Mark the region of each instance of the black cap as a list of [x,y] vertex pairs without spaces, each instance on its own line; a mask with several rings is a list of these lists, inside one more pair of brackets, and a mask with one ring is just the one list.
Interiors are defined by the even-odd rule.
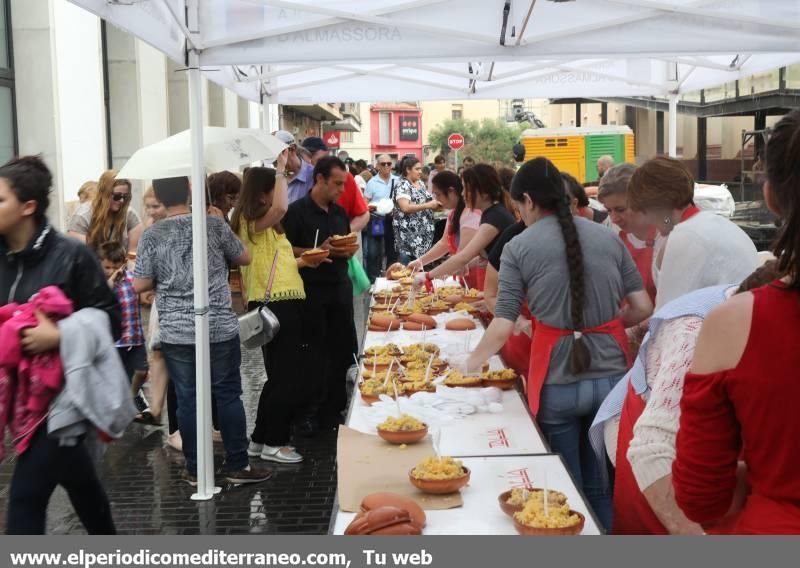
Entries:
[[319,151],[329,151],[329,149],[323,140],[319,137],[308,137],[303,140],[302,146],[308,151],[312,153]]

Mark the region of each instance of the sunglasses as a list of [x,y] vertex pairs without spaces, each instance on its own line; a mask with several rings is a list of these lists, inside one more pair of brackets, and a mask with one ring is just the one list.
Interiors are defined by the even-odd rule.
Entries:
[[116,202],[126,202],[131,200],[131,194],[129,193],[120,193],[114,192],[112,195],[112,199]]
[[393,164],[390,162],[380,162],[379,165],[382,166],[390,166]]

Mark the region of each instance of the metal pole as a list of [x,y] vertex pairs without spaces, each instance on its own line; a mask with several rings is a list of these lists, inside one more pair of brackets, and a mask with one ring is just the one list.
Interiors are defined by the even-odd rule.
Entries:
[[669,156],[673,158],[677,158],[677,102],[678,98],[676,94],[671,94],[669,97],[669,133],[668,137],[669,147]]
[[[211,403],[209,312],[206,204],[203,134],[203,95],[198,53],[193,49],[188,54],[188,82],[192,161],[192,227],[193,247],[192,251],[194,288],[195,330],[197,461],[197,491],[191,496],[193,500],[210,500],[220,489],[214,486],[213,450],[211,435],[212,422]],[[198,0],[188,0],[188,29],[196,31],[198,24]]]
[[454,158],[455,168],[454,168],[457,173],[458,169],[458,152],[457,148],[454,152]]

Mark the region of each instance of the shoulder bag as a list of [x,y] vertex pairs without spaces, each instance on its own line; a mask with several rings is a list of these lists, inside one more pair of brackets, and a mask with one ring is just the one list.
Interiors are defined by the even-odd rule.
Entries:
[[265,293],[264,304],[239,317],[240,335],[240,342],[246,349],[256,349],[264,346],[274,339],[280,329],[280,323],[276,315],[267,307],[270,297],[277,265],[278,251],[276,250],[267,287]]

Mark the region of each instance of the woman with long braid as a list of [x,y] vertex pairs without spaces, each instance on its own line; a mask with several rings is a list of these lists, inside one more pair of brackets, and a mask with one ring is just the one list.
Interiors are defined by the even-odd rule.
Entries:
[[[535,325],[527,387],[529,405],[554,451],[562,455],[571,473],[584,491],[603,524],[611,526],[611,497],[602,463],[595,457],[588,439],[588,430],[594,415],[605,397],[630,366],[625,328],[636,324],[652,314],[652,306],[635,264],[624,245],[609,228],[582,218],[573,218],[561,174],[547,158],[537,158],[524,164],[514,178],[511,193],[528,228],[506,245],[501,259],[495,317],[478,346],[468,358],[457,365],[464,371],[479,369],[482,363],[501,348],[513,331],[523,300],[527,301]],[[625,299],[625,308],[619,309]]]

